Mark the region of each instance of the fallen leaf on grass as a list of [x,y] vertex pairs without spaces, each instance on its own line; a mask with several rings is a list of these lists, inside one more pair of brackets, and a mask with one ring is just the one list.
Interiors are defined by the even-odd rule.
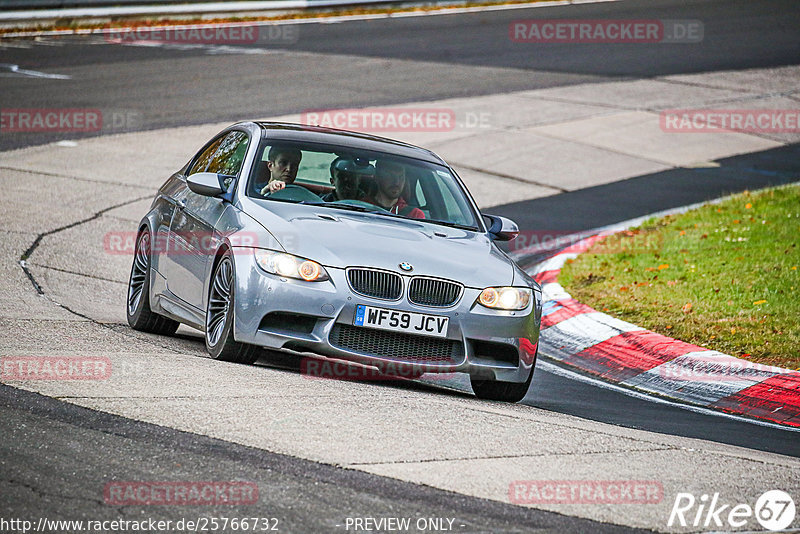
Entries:
[[747,203],[745,206],[746,209],[750,209],[752,208],[752,204],[751,203]]
[[766,300],[758,300],[753,302],[753,305],[759,305],[764,304],[768,301]]
[[687,314],[691,312],[692,308],[692,304],[691,302],[687,302],[681,309],[684,314]]
[[658,270],[661,270],[669,268],[669,264],[662,264],[658,266]]

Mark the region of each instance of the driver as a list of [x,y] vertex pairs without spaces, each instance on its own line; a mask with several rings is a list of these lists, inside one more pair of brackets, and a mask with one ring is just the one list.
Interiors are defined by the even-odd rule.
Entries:
[[274,145],[269,149],[267,167],[270,173],[270,177],[269,181],[260,191],[261,196],[283,189],[286,185],[291,184],[295,181],[302,156],[301,150],[295,148],[277,145]]
[[375,174],[375,168],[367,161],[358,159],[354,160],[340,156],[333,160],[330,166],[330,182],[334,186],[334,190],[322,196],[322,200],[326,202],[335,202],[341,200],[361,200],[364,195],[362,188],[362,178],[373,178]]

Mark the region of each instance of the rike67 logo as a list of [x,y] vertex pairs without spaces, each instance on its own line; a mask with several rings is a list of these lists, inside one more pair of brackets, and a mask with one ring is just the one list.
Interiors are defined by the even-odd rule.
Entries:
[[742,528],[754,517],[763,528],[772,531],[786,530],[793,522],[796,514],[795,503],[789,494],[781,490],[771,490],[762,494],[756,501],[754,506],[745,503],[733,504],[725,503],[717,492],[712,495],[704,494],[697,498],[692,493],[678,493],[672,508],[667,525],[671,527],[676,526],[702,528]]

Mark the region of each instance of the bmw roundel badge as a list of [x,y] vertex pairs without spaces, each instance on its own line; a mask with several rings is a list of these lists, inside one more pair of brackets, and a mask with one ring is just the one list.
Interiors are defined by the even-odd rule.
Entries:
[[409,263],[407,262],[403,262],[399,264],[400,269],[404,271],[409,272],[413,270],[413,266]]

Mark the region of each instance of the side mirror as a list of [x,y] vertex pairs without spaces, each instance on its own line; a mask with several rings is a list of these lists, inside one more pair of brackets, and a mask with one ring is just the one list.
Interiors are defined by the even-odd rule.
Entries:
[[196,193],[204,196],[215,197],[219,196],[225,192],[222,187],[220,177],[217,173],[203,172],[191,175],[186,178],[187,184],[190,190]]
[[489,223],[489,229],[488,231],[492,239],[499,241],[509,241],[515,239],[519,233],[519,229],[516,223],[504,217],[492,215],[483,215]]

